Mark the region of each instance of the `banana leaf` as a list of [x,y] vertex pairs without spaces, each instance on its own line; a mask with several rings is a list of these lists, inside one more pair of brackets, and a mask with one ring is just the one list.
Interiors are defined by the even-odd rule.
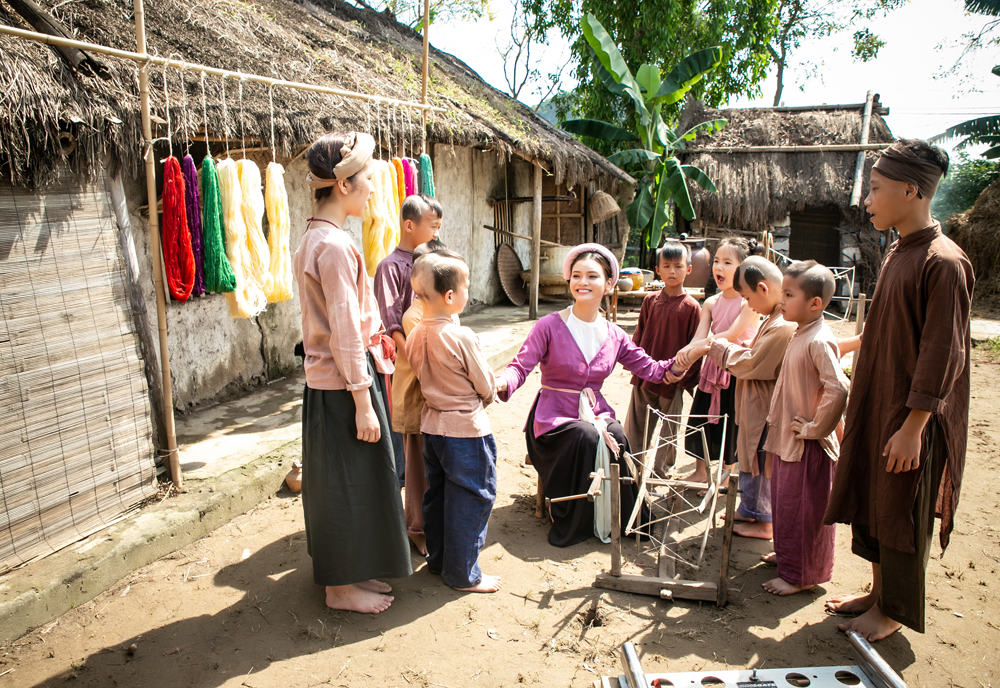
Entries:
[[588,13],[581,21],[581,25],[585,39],[599,61],[603,66],[622,86],[625,94],[631,98],[637,115],[647,123],[649,119],[649,113],[642,95],[641,87],[632,74],[614,41],[603,26],[592,13]]
[[670,196],[683,216],[690,221],[695,219],[695,213],[686,182],[684,170],[676,158],[669,158],[664,161],[664,169],[662,175],[670,192]]
[[626,208],[626,214],[630,227],[638,229],[644,229],[648,224],[654,213],[654,202],[651,189],[652,183],[649,179],[645,179],[640,182],[639,188],[634,199]]
[[630,149],[612,154],[607,159],[614,164],[622,168],[640,166],[652,161],[659,159],[660,156],[654,152],[644,149]]
[[702,79],[704,75],[714,69],[722,62],[722,47],[714,46],[693,53],[680,62],[664,79],[654,98],[664,104],[673,104],[683,99],[690,89]]
[[706,173],[699,168],[693,165],[683,165],[682,169],[686,177],[693,179],[697,183],[704,189],[717,194],[718,190],[714,183]]

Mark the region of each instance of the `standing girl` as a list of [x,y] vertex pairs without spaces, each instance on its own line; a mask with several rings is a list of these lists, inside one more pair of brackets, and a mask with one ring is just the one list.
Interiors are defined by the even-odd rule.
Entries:
[[[759,317],[739,294],[733,281],[738,267],[757,247],[756,242],[730,237],[719,242],[713,261],[713,277],[720,292],[703,302],[701,320],[695,338],[677,354],[674,370],[686,369],[707,353],[713,339],[723,338],[733,343],[742,344],[752,340],[757,330]],[[735,421],[735,386],[732,382],[730,373],[720,368],[710,359],[705,359],[702,365],[698,387],[692,403],[690,426],[704,426],[709,454],[706,458],[700,432],[688,434],[686,441],[686,451],[696,457],[696,470],[687,480],[708,483],[708,463],[722,451],[724,464],[728,466],[736,462],[735,443],[737,432]],[[729,414],[723,435],[723,425],[719,419],[698,419],[697,416],[718,416]]]
[[[668,367],[648,357],[621,328],[600,317],[599,306],[604,295],[611,292],[619,277],[618,261],[608,249],[597,244],[583,244],[572,249],[563,263],[563,277],[568,280],[574,304],[562,311],[545,316],[536,323],[515,359],[497,378],[498,397],[506,402],[536,366],[540,366],[542,387],[532,405],[525,427],[528,454],[541,479],[544,494],[551,499],[587,492],[601,443],[608,447],[608,461],[620,464],[622,478],[631,475],[627,463],[620,460],[628,447],[625,432],[599,390],[618,362],[644,380],[663,381]],[[601,514],[595,524],[595,504],[585,499],[551,503],[549,543],[560,548],[572,545],[597,535],[606,541],[610,531],[609,521]],[[623,482],[621,492],[622,524],[635,505],[637,487]]]
[[348,217],[361,217],[371,191],[371,159],[375,143],[370,135],[353,132],[349,134],[327,134],[313,143],[307,153],[309,186],[315,190],[315,209],[293,261],[301,308],[306,380],[303,408],[303,503],[308,551],[313,560],[314,582],[325,587],[327,607],[365,613],[380,613],[393,602],[389,586],[374,579],[382,577],[396,578],[411,575],[412,568],[384,401],[384,366],[381,324],[362,257],[343,228]]

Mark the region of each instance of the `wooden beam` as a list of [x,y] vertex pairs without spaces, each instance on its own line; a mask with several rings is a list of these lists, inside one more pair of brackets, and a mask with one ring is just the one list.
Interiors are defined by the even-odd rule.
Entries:
[[[857,208],[860,201],[860,195],[863,183],[863,177],[865,162],[865,151],[859,151],[857,155],[855,172],[850,200],[850,207]],[[862,119],[860,143],[862,146],[868,144],[870,123],[872,111],[874,95],[872,91],[868,91]]]
[[620,475],[620,465],[613,462],[610,466],[611,512],[611,565],[610,574],[615,577],[621,576],[621,563],[622,559],[621,540],[621,530]]
[[540,270],[541,224],[542,216],[542,191],[543,171],[541,165],[534,163],[534,191],[532,237],[529,295],[529,319],[534,320],[538,318],[539,278]]
[[617,577],[604,573],[599,573],[594,581],[594,587],[617,591],[661,597],[661,590],[669,590],[674,599],[684,599],[711,602],[715,602],[717,597],[717,583],[680,580],[667,580],[656,577],[629,575],[624,575]]
[[735,146],[723,147],[690,148],[683,152],[686,154],[710,153],[719,154],[754,153],[816,153],[839,152],[877,151],[890,147],[892,143],[880,143],[876,144],[842,144],[808,145]]
[[[730,472],[726,508],[726,520],[724,528],[721,563],[720,564],[719,580],[717,588],[716,605],[723,608],[728,602],[728,575],[732,544],[735,515],[736,497],[738,490],[738,482],[737,471]],[[714,519],[714,514],[709,517]]]
[[[514,238],[525,239],[523,240],[534,241],[533,237],[512,232],[500,229],[487,225],[483,225],[483,228],[496,233]],[[545,240],[540,240],[540,245],[555,247],[560,247],[563,245]]]

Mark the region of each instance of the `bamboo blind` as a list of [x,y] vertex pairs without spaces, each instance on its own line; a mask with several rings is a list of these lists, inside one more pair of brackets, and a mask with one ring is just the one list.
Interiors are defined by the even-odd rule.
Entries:
[[0,572],[55,551],[127,516],[156,489],[150,408],[144,372],[132,323],[123,260],[119,252],[111,203],[101,178],[88,182],[63,168],[54,184],[36,192],[0,183],[0,496]]

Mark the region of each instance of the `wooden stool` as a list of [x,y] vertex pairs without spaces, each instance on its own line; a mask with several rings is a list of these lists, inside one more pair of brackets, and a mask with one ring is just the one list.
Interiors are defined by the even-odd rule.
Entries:
[[[544,504],[544,499],[542,483],[541,483],[540,477],[536,479],[537,488],[536,486],[536,498],[535,517],[540,519],[544,517],[544,512],[543,508]],[[524,461],[524,465],[528,466],[532,465],[530,457],[527,453]]]

